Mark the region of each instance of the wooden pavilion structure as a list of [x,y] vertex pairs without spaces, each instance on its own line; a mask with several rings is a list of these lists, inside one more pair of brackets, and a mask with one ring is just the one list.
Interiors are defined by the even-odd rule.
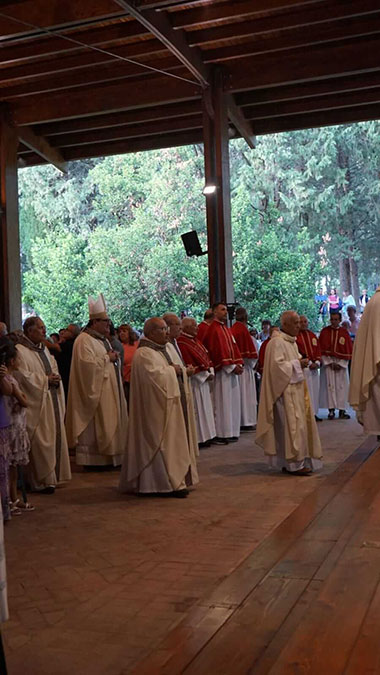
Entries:
[[0,136],[1,234],[0,317],[14,328],[20,324],[20,286],[17,186],[17,167],[49,162],[64,171],[69,160],[205,142],[205,182],[217,185],[214,193],[206,198],[211,299],[233,300],[231,260],[230,205],[228,143],[231,137],[242,136],[253,148],[255,135],[380,118],[380,0],[0,0]]

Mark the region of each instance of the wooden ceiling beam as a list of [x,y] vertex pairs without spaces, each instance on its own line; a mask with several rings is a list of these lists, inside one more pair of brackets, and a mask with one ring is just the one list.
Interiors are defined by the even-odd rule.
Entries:
[[372,120],[380,118],[380,103],[375,105],[359,106],[352,108],[346,108],[338,110],[323,111],[285,117],[259,120],[255,121],[255,128],[258,135],[298,130],[317,127],[333,126],[340,124],[348,124]]
[[338,110],[341,108],[349,108],[359,106],[374,104],[380,104],[380,86],[377,88],[356,92],[349,92],[325,96],[318,98],[312,98],[300,99],[273,104],[264,104],[244,108],[244,113],[248,119],[253,120],[280,117],[310,113],[322,111]]
[[[5,87],[0,87],[0,100],[9,102],[13,99],[22,100],[22,96],[27,98],[31,95],[38,95],[49,94],[54,92],[58,93],[63,90],[70,96],[72,90],[81,86],[99,85],[107,82],[124,80],[133,77],[146,75],[149,71],[138,65],[122,61],[116,61],[111,59],[109,63],[101,64],[97,68],[89,67],[68,72],[64,71],[46,77],[36,77],[28,81]],[[168,72],[173,72],[183,67],[171,54],[165,57],[158,58],[154,60],[155,67],[162,68]]]
[[308,27],[306,31],[303,27],[270,33],[252,38],[247,42],[202,51],[203,58],[206,63],[227,63],[233,59],[251,57],[265,53],[276,52],[339,40],[347,40],[353,37],[369,36],[380,32],[380,9],[379,13],[369,17],[361,17],[355,21],[351,19],[333,22],[322,26],[318,24]]
[[28,100],[14,102],[11,107],[14,120],[19,126],[23,125],[40,124],[57,120],[71,119],[105,113],[110,113],[159,105],[163,103],[163,92],[167,104],[200,99],[200,88],[192,84],[165,76],[148,77],[131,82],[130,86],[117,82],[106,83],[100,86],[83,87],[72,90],[69,97],[64,93],[52,94],[42,101],[40,97],[24,97]]
[[20,2],[1,2],[1,11],[13,19],[1,18],[0,29],[0,41],[23,36],[41,34],[40,32],[23,25],[16,20],[22,20],[39,27],[52,29],[57,28],[67,28],[74,25],[93,24],[102,19],[113,18],[117,16],[123,16],[124,12],[116,7],[113,0],[82,0],[78,2],[62,2],[62,0],[24,0]]
[[250,148],[254,149],[256,145],[256,138],[251,123],[245,116],[240,107],[236,103],[232,94],[225,95],[228,112],[228,117],[242,137],[244,138]]
[[[71,53],[63,57],[59,56],[41,61],[34,60],[28,63],[24,63],[0,69],[0,88],[8,84],[15,84],[17,81],[24,82],[31,78],[37,79],[63,73],[63,74],[109,63],[116,64],[121,63],[122,59],[116,58],[117,56],[139,60],[142,63],[163,54],[168,53],[160,42],[152,39],[148,42],[144,41],[115,47],[111,50],[114,56],[90,50],[85,51],[81,53]],[[96,67],[94,73],[98,72]]]
[[104,129],[72,134],[67,134],[51,137],[49,139],[50,144],[54,147],[60,148],[61,150],[67,147],[74,147],[96,143],[112,142],[118,140],[133,138],[142,138],[148,136],[153,137],[158,134],[165,134],[178,131],[187,131],[191,129],[202,129],[202,116],[200,112],[197,116],[193,115],[176,119],[168,119],[156,120],[143,124],[127,125]]
[[61,122],[50,123],[43,125],[37,125],[35,128],[36,133],[51,137],[58,136],[62,134],[76,134],[85,131],[110,129],[131,124],[143,124],[157,120],[177,118],[192,115],[198,115],[201,111],[200,105],[198,101],[184,102],[186,103],[159,106],[135,110],[84,118],[69,120]]
[[308,48],[307,51],[295,50],[287,52],[286,58],[281,59],[276,55],[262,55],[252,59],[241,59],[229,65],[230,82],[227,88],[234,92],[257,89],[286,84],[294,84],[298,82],[315,81],[326,78],[353,75],[380,70],[380,60],[378,56],[380,52],[380,36],[373,36],[369,38],[359,38],[348,43],[329,43]]
[[18,129],[18,136],[21,143],[40,156],[49,163],[53,164],[57,169],[65,173],[67,170],[67,166],[59,150],[52,147],[45,137],[36,135],[30,127],[23,127]]
[[380,86],[380,72],[370,72],[350,76],[330,78],[313,82],[309,82],[278,86],[243,92],[234,96],[240,106],[250,106],[259,105],[264,103],[277,104],[277,102],[316,97],[352,91],[352,92],[365,90]]
[[233,0],[233,2],[227,2],[220,4],[210,3],[210,5],[197,7],[183,11],[173,11],[170,15],[172,19],[173,28],[189,28],[198,26],[201,24],[219,24],[238,19],[245,20],[249,17],[272,13],[276,11],[287,10],[299,7],[306,7],[313,4],[320,4],[320,0],[254,0]]
[[346,0],[342,3],[337,0],[331,0],[330,2],[304,8],[296,8],[295,11],[267,17],[257,18],[251,21],[246,21],[191,31],[187,33],[188,42],[191,47],[201,46],[207,43],[211,44],[240,37],[251,37],[276,31],[293,29],[299,27],[308,27],[314,24],[320,24],[323,32],[323,24],[327,24],[344,19],[356,19],[361,16],[379,12],[379,5],[378,0]]
[[202,60],[201,54],[199,50],[190,48],[187,42],[184,31],[175,31],[172,26],[167,15],[163,12],[158,12],[151,10],[142,11],[138,9],[134,1],[122,0],[114,0],[116,4],[129,13],[146,28],[170,50],[199,82],[203,88],[208,87],[209,81],[209,70]]
[[[27,62],[33,59],[39,59],[59,54],[61,58],[63,54],[85,51],[81,47],[57,35],[51,36],[45,34],[37,38],[7,41],[0,44],[0,59],[3,67],[9,60],[14,65],[18,62]],[[134,40],[151,39],[150,35],[146,29],[137,22],[129,17],[107,26],[99,26],[77,30],[63,30],[59,33],[96,47],[115,44],[125,44]]]
[[158,135],[153,137],[139,138],[121,141],[116,141],[113,143],[95,144],[75,147],[65,150],[64,155],[67,161],[81,159],[91,157],[108,156],[117,154],[132,153],[172,147],[176,147],[203,142],[203,135],[202,130],[195,129],[190,131],[164,135]]

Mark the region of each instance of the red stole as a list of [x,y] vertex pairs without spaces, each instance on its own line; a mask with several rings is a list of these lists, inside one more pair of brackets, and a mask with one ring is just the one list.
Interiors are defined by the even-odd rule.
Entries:
[[259,351],[258,361],[257,370],[260,375],[262,375],[264,366],[264,362],[266,349],[271,338],[267,338],[261,345]]
[[209,328],[209,324],[207,322],[203,321],[199,324],[197,334],[197,339],[203,343],[204,343],[205,336],[207,333]]
[[212,362],[206,349],[202,343],[197,338],[189,336],[183,333],[181,333],[177,340],[178,345],[182,354],[183,359],[186,365],[187,366],[191,365],[195,367],[195,372],[197,373],[205,370],[209,370],[212,366]]
[[240,321],[236,321],[232,327],[231,332],[235,339],[241,355],[243,358],[252,359],[257,359],[258,356],[251,336],[247,327],[244,323]]
[[204,339],[204,345],[208,350],[216,372],[224,366],[233,365],[243,365],[243,361],[235,340],[227,327],[221,322],[215,319],[211,324]]
[[312,331],[306,329],[299,332],[296,342],[297,342],[298,349],[303,358],[307,357],[312,362],[321,361],[321,350],[318,338]]
[[345,328],[341,327],[334,329],[330,326],[323,328],[320,334],[320,343],[322,354],[328,356],[332,356],[341,359],[350,360],[352,353],[352,341],[348,332]]

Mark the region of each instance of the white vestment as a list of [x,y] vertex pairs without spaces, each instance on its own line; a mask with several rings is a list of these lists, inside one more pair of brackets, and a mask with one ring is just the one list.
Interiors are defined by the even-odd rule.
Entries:
[[239,377],[241,401],[241,427],[250,426],[255,426],[257,421],[257,401],[255,377],[255,367],[258,359],[243,358],[244,368],[243,372]]
[[364,427],[364,433],[369,434],[380,435],[380,286],[366,305],[356,334],[352,359],[349,399],[351,404],[356,411],[358,420]]
[[[167,361],[162,349],[156,349],[155,343],[150,343],[154,346],[140,346],[134,355],[131,372],[130,407],[127,448],[124,456],[120,481],[120,491],[125,492],[152,493],[179,490],[198,482],[195,453],[193,451],[193,443],[189,443],[189,429],[186,425],[178,378],[174,369]],[[151,342],[144,339],[144,344]]]
[[210,373],[208,370],[203,370],[190,377],[194,401],[196,425],[197,431],[198,443],[204,443],[214,438],[216,434],[214,414],[210,383],[209,379]]
[[118,366],[110,361],[104,341],[86,332],[82,332],[75,341],[71,366],[66,424],[69,446],[76,449],[76,464],[81,465],[97,466],[102,465],[120,466],[125,449],[128,416],[126,403]]
[[320,383],[320,379],[319,368],[311,370],[308,366],[304,371],[305,377],[308,387],[313,409],[315,415],[318,415],[319,405]]
[[40,490],[50,486],[54,486],[59,482],[68,481],[71,477],[70,463],[64,422],[65,410],[65,399],[61,381],[58,388],[49,387],[47,367],[55,374],[59,374],[57,364],[54,358],[45,347],[41,353],[22,344],[17,344],[17,349],[20,359],[20,364],[15,376],[27,398],[28,405],[26,409],[27,429],[31,445],[30,458],[30,463],[27,470],[29,481],[33,490]]
[[239,375],[233,373],[236,366],[235,363],[227,366],[223,366],[215,375],[214,388],[215,422],[216,432],[217,437],[223,438],[240,437],[241,412],[240,391]]
[[294,471],[309,466],[315,469],[321,467],[320,459],[322,455],[320,442],[309,394],[300,363],[300,357],[295,338],[282,332],[269,342],[266,352],[260,398],[256,442],[263,447],[271,462],[276,455],[278,467]]
[[[320,392],[319,407],[325,409],[332,409],[345,410],[348,406],[348,390],[349,386],[348,371],[348,360],[330,356],[322,355],[322,364],[320,384]],[[336,363],[340,366],[339,370],[335,370],[328,364]]]

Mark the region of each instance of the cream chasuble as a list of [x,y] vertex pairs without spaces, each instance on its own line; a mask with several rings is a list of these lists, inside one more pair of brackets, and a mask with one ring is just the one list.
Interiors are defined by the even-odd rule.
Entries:
[[264,448],[265,453],[270,456],[277,456],[278,464],[288,468],[292,471],[297,470],[308,464],[313,464],[313,468],[319,468],[318,463],[304,461],[308,459],[319,459],[322,455],[321,446],[307,385],[299,361],[300,357],[295,338],[282,332],[277,337],[269,342],[266,352],[260,397],[256,438],[256,443]]
[[380,286],[365,307],[358,329],[354,343],[350,380],[349,402],[357,413],[357,419],[364,427],[364,433],[369,434],[380,435]]
[[24,346],[30,341],[24,340],[25,344],[17,344],[17,348],[20,358],[20,364],[16,376],[22,390],[27,398],[28,405],[26,409],[27,429],[31,444],[30,463],[27,470],[29,479],[32,489],[39,490],[70,479],[71,474],[66,435],[64,424],[65,406],[65,401],[62,383],[56,388],[49,388],[47,369],[52,373],[59,374],[55,359],[46,348],[40,350]]
[[128,416],[125,398],[121,384],[119,368],[110,361],[103,341],[83,331],[75,340],[70,375],[66,424],[69,447],[76,448],[76,463],[82,465],[120,465],[126,446],[127,422]]
[[162,350],[153,343],[154,347],[140,345],[134,356],[131,373],[130,408],[127,449],[124,457],[120,481],[120,491],[125,492],[138,492],[143,493],[168,492],[185,488],[188,484],[194,484],[198,482],[194,444],[189,442],[181,400],[181,394],[176,372],[168,362]]

